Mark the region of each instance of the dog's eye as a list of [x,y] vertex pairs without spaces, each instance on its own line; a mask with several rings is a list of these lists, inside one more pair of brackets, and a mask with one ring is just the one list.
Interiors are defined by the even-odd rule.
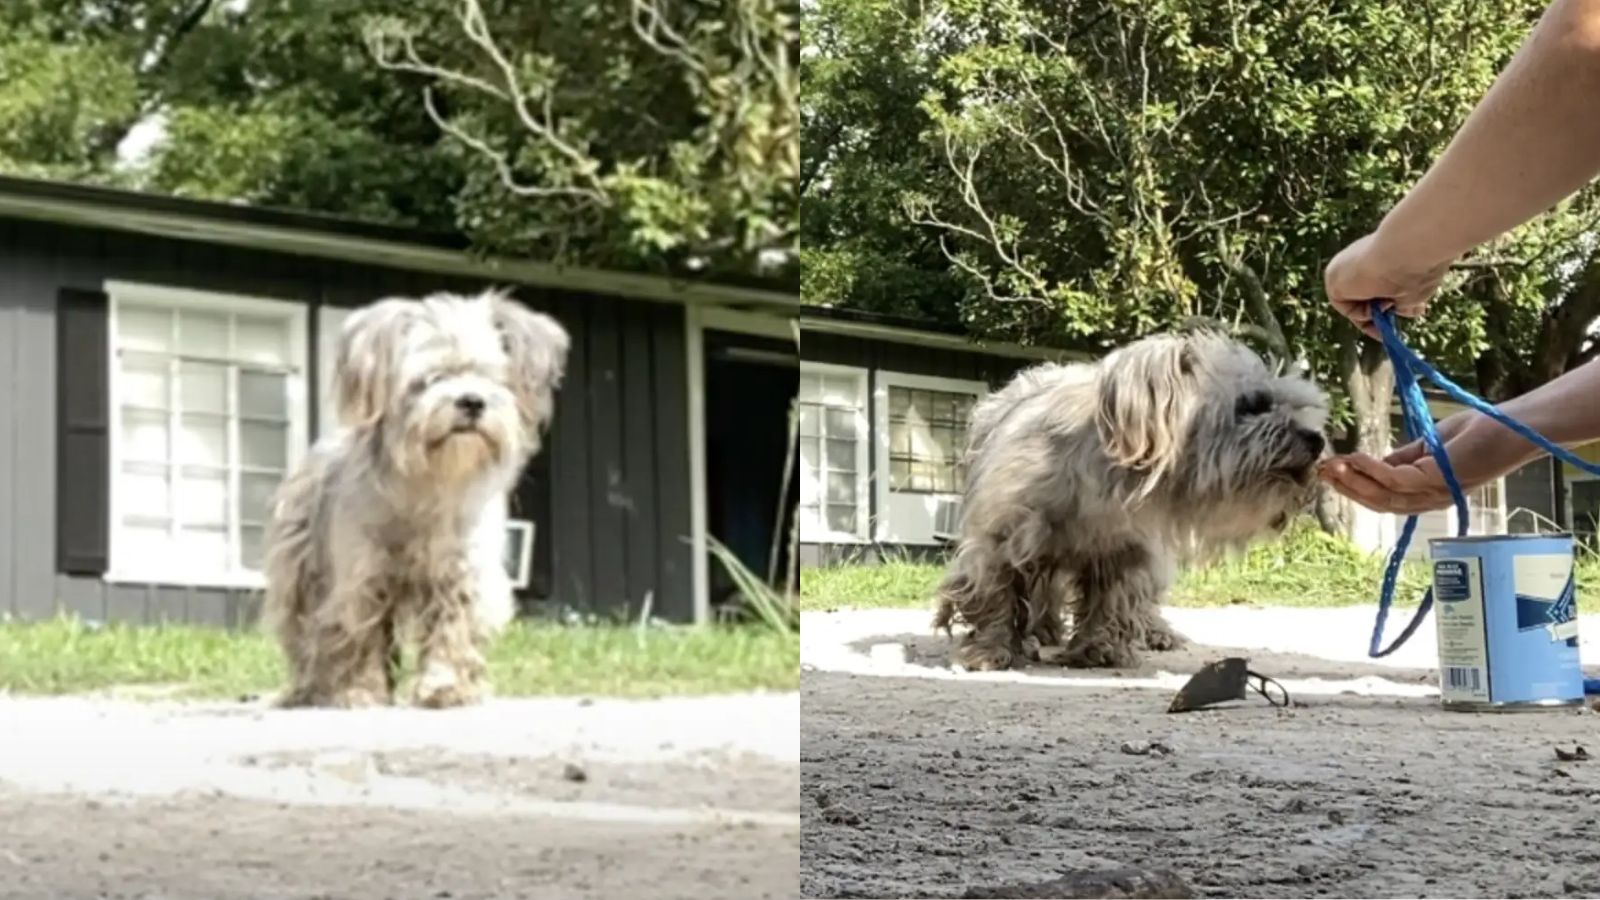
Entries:
[[1272,397],[1265,392],[1255,391],[1240,396],[1236,401],[1235,412],[1238,417],[1250,417],[1262,415],[1270,411],[1272,407]]

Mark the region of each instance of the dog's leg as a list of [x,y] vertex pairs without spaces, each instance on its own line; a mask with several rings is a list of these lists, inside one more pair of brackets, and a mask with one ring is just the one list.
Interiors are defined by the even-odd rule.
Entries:
[[1157,566],[1149,550],[1141,545],[1131,544],[1093,560],[1081,571],[1078,597],[1074,612],[1073,632],[1063,657],[1068,666],[1087,668],[1133,668],[1141,662],[1140,649],[1145,634],[1140,612],[1165,591],[1164,567]]
[[423,600],[424,606],[420,614],[420,644],[415,699],[418,705],[430,708],[445,708],[474,704],[482,698],[486,665],[482,650],[482,632],[473,612],[475,596],[470,579],[454,579],[440,584]]
[[1135,613],[1140,630],[1140,644],[1153,652],[1165,652],[1181,649],[1187,645],[1187,640],[1169,624],[1160,611],[1160,605],[1176,576],[1176,566],[1173,560],[1161,555],[1152,558],[1151,571],[1157,585],[1157,589],[1143,597]]
[[971,671],[1001,670],[1010,667],[1020,650],[1021,637],[1016,622],[1020,600],[1016,591],[1015,576],[1002,562],[992,548],[974,543],[964,546],[958,551],[940,588],[940,609],[934,625],[947,627],[957,616],[973,629],[962,637],[952,656],[953,662]]
[[335,587],[316,618],[304,630],[301,654],[304,661],[304,670],[282,706],[323,706],[351,708],[387,705],[391,698],[389,662],[392,648],[392,606],[387,585],[381,577],[353,577]]

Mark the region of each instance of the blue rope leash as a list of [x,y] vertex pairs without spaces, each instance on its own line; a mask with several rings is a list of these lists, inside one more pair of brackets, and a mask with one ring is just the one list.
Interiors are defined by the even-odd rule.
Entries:
[[[1495,420],[1554,457],[1600,477],[1600,466],[1581,459],[1453,382],[1404,345],[1395,326],[1393,311],[1382,309],[1381,301],[1372,303],[1373,318],[1393,367],[1407,441],[1421,439],[1438,465],[1454,502],[1457,515],[1457,536],[1464,536],[1468,530],[1469,517],[1465,497],[1428,409],[1419,378],[1425,378],[1441,389],[1452,399]],[[1386,650],[1382,646],[1382,638],[1400,569],[1415,530],[1417,515],[1406,518],[1399,538],[1386,567],[1376,620],[1369,647],[1369,658],[1380,658],[1394,652],[1411,637],[1431,609],[1433,602],[1432,587],[1427,590],[1415,615]],[[1600,679],[1585,679],[1585,693],[1600,693]]]

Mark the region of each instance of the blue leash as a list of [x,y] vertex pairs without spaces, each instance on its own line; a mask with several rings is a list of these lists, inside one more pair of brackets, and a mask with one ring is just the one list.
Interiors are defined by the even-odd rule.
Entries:
[[[1493,419],[1551,455],[1584,471],[1600,476],[1600,466],[1585,461],[1457,385],[1405,346],[1396,328],[1392,311],[1383,309],[1379,301],[1372,303],[1373,318],[1393,367],[1407,441],[1421,439],[1438,465],[1454,502],[1457,515],[1457,536],[1465,536],[1469,526],[1468,510],[1464,494],[1438,434],[1421,387],[1419,376],[1432,382],[1454,400]],[[1389,647],[1382,648],[1382,638],[1401,566],[1415,530],[1417,515],[1406,518],[1399,538],[1386,567],[1376,620],[1369,647],[1369,658],[1380,658],[1393,653],[1413,635],[1433,605],[1432,587],[1427,590],[1415,615]],[[1585,693],[1600,694],[1600,679],[1585,679]]]

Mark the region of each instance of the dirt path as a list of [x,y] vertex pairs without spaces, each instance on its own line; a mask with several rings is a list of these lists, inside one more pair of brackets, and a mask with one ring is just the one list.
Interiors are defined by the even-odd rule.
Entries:
[[143,704],[109,700],[0,698],[0,898],[338,898],[684,897],[716,899],[794,897],[798,878],[798,698],[791,694],[637,702],[499,701],[471,710],[274,711],[238,704]]
[[[1173,611],[1173,622],[1203,646],[1155,660],[1135,673],[1074,673],[1052,668],[988,675],[950,672],[944,638],[927,636],[924,612],[809,613],[803,621],[802,888],[806,897],[956,897],[995,886],[1045,882],[1071,872],[1125,867],[1173,871],[1201,897],[1600,897],[1600,718],[1588,710],[1514,715],[1467,715],[1438,709],[1428,625],[1393,660],[1365,662],[1368,610],[1271,611]],[[1233,709],[1166,715],[1171,692],[1200,662],[1231,653],[1217,647],[1241,647],[1254,666],[1285,683],[1300,705],[1282,712],[1259,703]],[[1595,761],[1559,763],[1553,750],[1586,743]],[[1600,621],[1585,618],[1584,660],[1595,663]]]

